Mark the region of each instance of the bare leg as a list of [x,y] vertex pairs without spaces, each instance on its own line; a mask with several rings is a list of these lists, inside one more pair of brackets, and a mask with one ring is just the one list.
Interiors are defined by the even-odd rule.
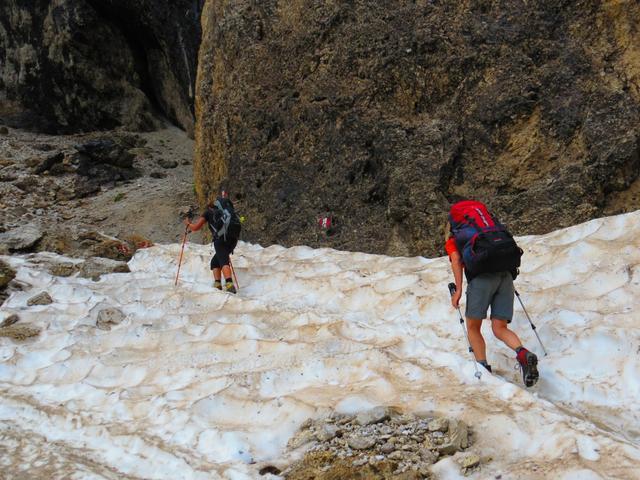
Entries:
[[214,280],[214,287],[220,290],[222,289],[221,280],[221,272],[220,268],[214,268],[212,271],[213,276]]
[[219,268],[215,268],[212,270],[213,276],[215,281],[220,281],[221,279],[221,269]]
[[466,322],[469,341],[473,350],[477,362],[486,361],[486,347],[485,342],[481,333],[482,320],[467,318]]
[[492,330],[496,338],[497,338],[503,342],[514,351],[523,345],[519,338],[514,332],[509,329],[506,321],[492,318],[491,320],[492,326]]
[[[231,278],[232,275],[231,270],[229,265],[224,265],[222,268],[222,274],[223,274],[225,279],[227,279]],[[220,273],[217,274],[220,276]]]

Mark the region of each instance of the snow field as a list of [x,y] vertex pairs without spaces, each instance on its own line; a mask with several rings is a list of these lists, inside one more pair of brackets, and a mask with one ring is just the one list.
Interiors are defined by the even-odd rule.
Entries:
[[[412,412],[434,411],[463,419],[473,427],[476,439],[472,450],[494,459],[470,478],[555,478],[572,479],[637,478],[640,470],[640,322],[637,315],[640,274],[640,212],[590,222],[546,235],[518,238],[525,253],[516,286],[549,354],[545,358],[518,300],[512,325],[527,347],[539,355],[541,380],[533,389],[524,389],[512,352],[492,337],[488,321],[484,329],[493,376],[485,372],[478,382],[457,313],[449,304],[447,284],[452,279],[447,259],[399,258],[303,247],[285,248],[240,244],[232,260],[241,286],[237,297],[214,290],[209,270],[210,247],[187,243],[178,287],[174,286],[180,245],[162,245],[139,251],[130,263],[131,273],[106,275],[98,283],[78,277],[51,277],[42,263],[62,260],[54,254],[2,257],[18,271],[17,279],[28,287],[11,295],[0,311],[0,320],[16,312],[24,323],[42,328],[40,336],[20,343],[0,336],[0,453],[8,472],[41,471],[40,458],[51,458],[46,467],[51,478],[123,478],[256,478],[260,462],[282,461],[288,439],[305,419],[324,415],[333,409],[349,414],[378,405],[393,405]],[[118,308],[125,319],[107,331],[95,328],[98,312],[106,308]],[[439,478],[461,478],[454,460],[443,460],[434,467]],[[55,300],[51,305],[27,307],[27,299],[44,290]]]

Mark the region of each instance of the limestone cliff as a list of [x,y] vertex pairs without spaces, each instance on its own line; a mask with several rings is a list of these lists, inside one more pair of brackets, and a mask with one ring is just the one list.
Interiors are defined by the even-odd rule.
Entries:
[[[427,0],[359,0],[354,2],[307,0],[207,0],[203,11],[196,108],[196,187],[201,201],[224,180],[230,185],[234,200],[247,217],[244,239],[264,243],[325,245],[343,249],[400,254],[441,254],[442,229],[448,204],[456,198],[470,196],[487,202],[493,211],[518,234],[540,233],[606,214],[640,208],[640,5],[637,1],[499,0],[449,1]],[[318,216],[333,214],[336,227],[328,236],[316,228]]]
[[65,133],[106,129],[122,126],[135,130],[148,130],[156,128],[164,116],[189,132],[193,132],[193,102],[197,53],[200,37],[199,17],[202,0],[142,0],[133,2],[128,0],[3,0],[0,4],[0,121],[12,126],[25,127],[52,133]]

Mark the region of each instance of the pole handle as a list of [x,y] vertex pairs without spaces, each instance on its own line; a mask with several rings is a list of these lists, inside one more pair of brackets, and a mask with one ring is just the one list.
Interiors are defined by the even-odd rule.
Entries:
[[453,295],[456,291],[456,287],[455,283],[452,282],[448,284],[448,288],[449,290],[450,296],[454,296]]

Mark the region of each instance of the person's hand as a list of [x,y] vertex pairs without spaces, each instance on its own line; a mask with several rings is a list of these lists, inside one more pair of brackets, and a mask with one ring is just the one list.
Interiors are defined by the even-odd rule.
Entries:
[[461,298],[461,291],[456,290],[451,297],[451,303],[454,308],[459,308],[459,302]]

